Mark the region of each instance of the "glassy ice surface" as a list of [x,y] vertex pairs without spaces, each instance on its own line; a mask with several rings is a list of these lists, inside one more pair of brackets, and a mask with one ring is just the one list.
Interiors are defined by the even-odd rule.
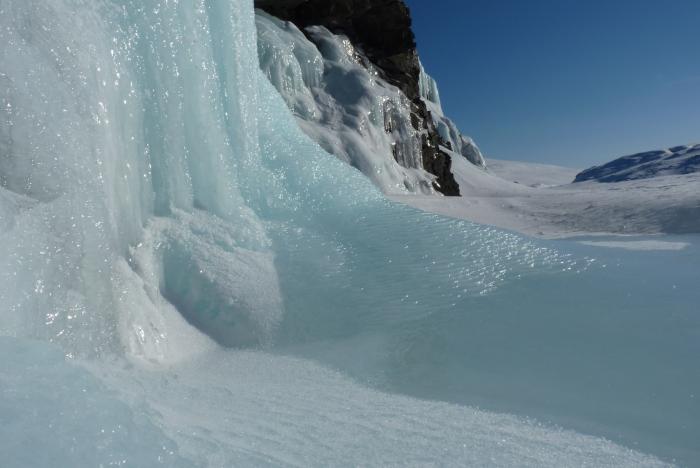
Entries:
[[491,228],[425,214],[387,202],[362,174],[322,150],[301,132],[281,97],[259,69],[252,1],[139,1],[11,0],[0,3],[0,277],[0,445],[4,466],[44,466],[50,453],[55,466],[107,465],[164,466],[387,464],[656,466],[664,463],[697,464],[698,310],[698,246],[663,253],[618,251],[574,244],[544,244]]
[[[575,241],[558,241],[549,245],[580,257],[596,259],[590,268],[574,275],[527,276],[485,297],[469,297],[458,307],[393,331],[390,339],[366,334],[366,346],[375,347],[382,358],[377,365],[353,357],[363,341],[353,338],[335,354],[325,349],[318,354],[383,388],[423,397],[478,406],[485,409],[525,415],[586,433],[601,435],[630,447],[641,448],[688,467],[699,463],[697,439],[700,429],[700,363],[700,312],[697,280],[700,276],[700,237],[674,238],[625,238],[621,244],[638,242],[688,244],[683,250],[634,251],[585,246]],[[621,240],[594,238],[596,244]]]

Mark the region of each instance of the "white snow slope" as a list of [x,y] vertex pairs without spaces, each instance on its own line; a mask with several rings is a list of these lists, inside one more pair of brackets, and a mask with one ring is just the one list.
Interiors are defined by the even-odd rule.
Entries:
[[488,172],[508,181],[536,188],[540,187],[555,186],[570,184],[579,170],[555,165],[493,159],[489,157],[488,166]]
[[570,183],[578,171],[554,166],[493,160],[488,171],[481,170],[455,156],[453,160],[453,170],[462,192],[462,198],[429,198],[417,196],[394,196],[396,200],[424,210],[494,226],[535,236],[551,238],[595,234],[651,234],[668,233],[679,234],[700,232],[700,174],[672,175],[606,184],[595,182]]

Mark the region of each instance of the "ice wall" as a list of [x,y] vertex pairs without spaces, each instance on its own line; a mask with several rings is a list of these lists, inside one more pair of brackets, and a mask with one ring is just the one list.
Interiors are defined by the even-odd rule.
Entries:
[[[302,130],[330,153],[361,171],[386,193],[435,193],[433,182],[435,177],[423,169],[423,141],[427,131],[409,100],[401,90],[385,81],[378,70],[345,36],[333,34],[324,27],[316,26],[306,28],[306,34],[290,22],[280,20],[258,9],[256,15],[259,57],[262,69],[295,115]],[[419,90],[447,151],[467,159],[476,166],[485,167],[485,161],[478,148],[470,138],[463,135],[452,121],[443,115],[437,84],[421,67]]]
[[254,181],[273,179],[261,167],[255,112],[258,74],[253,19],[247,2],[180,3],[156,2],[68,2],[57,1],[4,2],[2,6],[0,135],[3,227],[0,254],[0,294],[3,334],[36,336],[61,342],[72,352],[87,354],[118,350],[123,346],[152,358],[163,358],[170,354],[167,336],[182,328],[180,313],[205,330],[212,326],[201,312],[206,310],[222,318],[215,327],[249,344],[264,342],[282,312],[269,237],[252,205],[266,196]]
[[383,80],[377,70],[345,36],[333,34],[321,25],[307,28],[308,39],[293,23],[282,21],[258,9],[256,13],[259,57],[262,69],[295,115],[303,131],[329,152],[362,172],[386,193],[434,193],[432,182],[435,177],[423,170],[422,155],[422,132],[414,128],[410,101],[399,89]]

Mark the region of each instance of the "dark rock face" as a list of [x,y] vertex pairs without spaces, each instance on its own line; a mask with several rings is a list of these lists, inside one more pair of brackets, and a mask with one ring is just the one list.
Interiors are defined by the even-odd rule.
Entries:
[[412,100],[418,97],[418,79],[420,70],[409,10],[401,0],[256,0],[256,6],[281,19],[291,21],[301,30],[308,26],[323,26],[337,34],[345,34],[355,46],[360,48],[373,64],[380,68],[384,73],[386,80],[398,87]]
[[412,102],[413,111],[416,117],[413,121],[415,129],[425,131],[422,144],[422,156],[424,169],[437,177],[435,189],[446,195],[460,196],[459,187],[451,171],[451,157],[439,149],[440,137],[434,126],[428,110],[421,98],[419,88],[420,64],[415,42],[415,37],[411,28],[412,23],[409,9],[402,0],[255,0],[255,6],[281,19],[290,21],[303,31],[305,27],[320,25],[337,34],[345,34],[380,71],[386,81],[398,87]]
[[577,175],[574,182],[594,181],[609,183],[650,178],[658,176],[688,174],[700,171],[700,144],[695,145],[679,146],[665,150],[653,151],[622,157],[606,164],[590,168]]

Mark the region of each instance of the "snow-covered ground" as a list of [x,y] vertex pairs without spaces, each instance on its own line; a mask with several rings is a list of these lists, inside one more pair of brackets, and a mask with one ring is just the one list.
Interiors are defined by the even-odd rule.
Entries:
[[488,171],[508,181],[533,187],[538,187],[568,184],[572,182],[579,171],[577,169],[553,165],[493,159],[488,159]]
[[424,210],[541,237],[553,238],[597,234],[676,234],[700,232],[700,174],[673,175],[613,183],[584,182],[572,184],[576,170],[554,166],[505,161],[489,160],[488,171],[481,170],[455,154],[453,158],[453,170],[462,192],[462,198],[411,196],[391,196],[394,200]]

